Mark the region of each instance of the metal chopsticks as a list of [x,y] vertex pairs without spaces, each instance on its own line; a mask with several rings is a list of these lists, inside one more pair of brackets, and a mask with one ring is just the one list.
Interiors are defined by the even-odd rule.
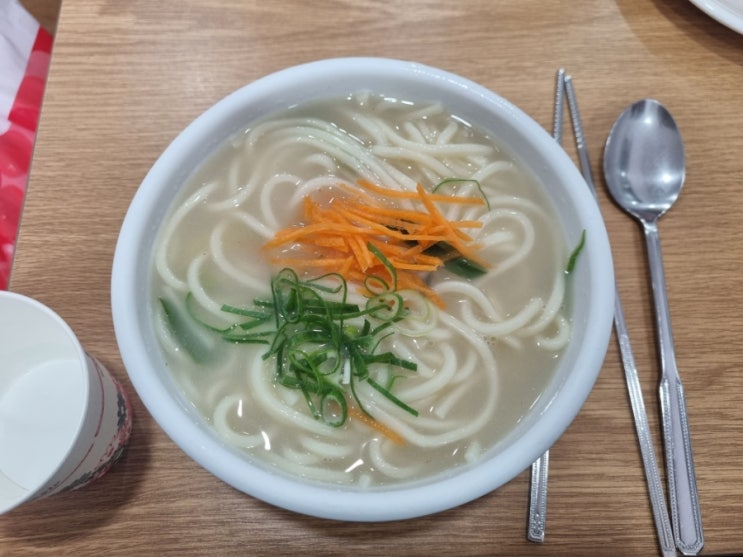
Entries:
[[[676,551],[663,488],[661,481],[649,426],[640,383],[632,351],[618,290],[615,299],[615,328],[625,374],[626,381],[642,457],[661,554],[665,557],[676,556]],[[582,174],[593,194],[597,195],[584,135],[574,87],[571,76],[564,76],[564,82]]]
[[[549,463],[549,449],[532,464],[531,471],[531,484],[527,531],[527,539],[536,543],[542,543],[545,536]],[[555,87],[555,96],[553,118],[553,137],[559,144],[562,140],[563,117],[564,111],[564,70],[560,69],[557,73]]]

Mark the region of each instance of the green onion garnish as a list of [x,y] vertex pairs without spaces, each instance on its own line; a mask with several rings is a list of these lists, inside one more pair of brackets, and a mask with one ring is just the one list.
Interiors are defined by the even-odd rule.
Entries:
[[487,209],[490,210],[491,208],[489,200],[485,194],[479,181],[474,179],[460,178],[448,178],[443,180],[433,187],[432,193],[436,193],[440,188],[446,185],[469,183],[474,183],[478,191],[483,198],[485,202]]
[[[293,269],[283,268],[271,281],[272,300],[254,300],[253,307],[221,306],[222,313],[242,319],[224,328],[212,326],[199,316],[190,293],[186,297],[186,311],[181,313],[175,306],[163,300],[162,305],[173,332],[196,362],[204,361],[196,332],[206,330],[227,342],[241,344],[264,344],[268,347],[263,356],[264,360],[275,359],[275,380],[282,386],[301,391],[312,415],[333,427],[341,427],[348,417],[348,395],[352,396],[361,411],[369,415],[358,395],[358,383],[364,381],[400,408],[415,416],[419,413],[392,393],[392,379],[386,387],[373,379],[370,367],[380,365],[408,372],[417,371],[417,364],[380,349],[380,344],[390,333],[389,328],[407,315],[403,296],[378,277],[374,285],[386,287],[367,300],[364,308],[347,301],[348,285],[341,275],[332,273],[309,280],[301,280]],[[370,245],[370,249],[389,271],[392,287],[396,288],[396,271],[383,254]]]
[[565,274],[571,274],[575,267],[577,259],[584,247],[585,243],[586,233],[585,228],[581,234],[579,242],[570,255],[565,269]]

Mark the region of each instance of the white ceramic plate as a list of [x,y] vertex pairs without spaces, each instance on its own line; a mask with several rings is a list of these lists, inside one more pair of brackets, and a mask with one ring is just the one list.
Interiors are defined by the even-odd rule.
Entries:
[[743,34],[743,0],[691,0],[691,2],[708,15],[738,33]]

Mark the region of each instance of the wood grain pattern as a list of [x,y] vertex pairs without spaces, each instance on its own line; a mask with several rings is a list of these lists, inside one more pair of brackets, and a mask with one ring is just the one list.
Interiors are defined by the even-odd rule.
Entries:
[[[657,97],[672,111],[684,134],[687,150],[687,185],[677,205],[660,223],[678,363],[687,393],[708,554],[743,551],[743,472],[743,374],[740,370],[743,291],[740,287],[740,264],[743,254],[743,161],[743,38],[712,20],[688,2],[671,0],[554,2],[520,0],[443,2],[438,0],[335,0],[266,2],[255,0],[65,0],[62,7],[10,289],[41,299],[67,319],[89,351],[99,357],[133,394],[135,425],[130,450],[108,475],[89,488],[34,503],[0,518],[0,555],[451,555],[657,555],[656,539],[618,352],[612,341],[600,378],[579,416],[552,450],[547,542],[538,547],[525,539],[529,471],[497,491],[460,508],[416,520],[382,524],[355,524],[317,520],[277,509],[234,491],[192,462],[160,430],[134,394],[117,351],[110,314],[109,272],[119,227],[136,188],[158,155],[192,119],[229,92],[267,73],[302,62],[341,55],[374,55],[416,60],[462,74],[502,94],[550,129],[554,71],[563,65],[574,78],[597,181],[603,186],[599,157],[612,122],[625,106],[642,97]],[[600,200],[612,242],[618,280],[656,441],[660,440],[657,397],[658,370],[653,317],[643,239],[639,227],[609,201],[602,186]],[[574,155],[569,133],[565,143]]]
[[25,8],[39,23],[46,30],[53,34],[55,33],[61,5],[61,0],[20,0],[20,2]]

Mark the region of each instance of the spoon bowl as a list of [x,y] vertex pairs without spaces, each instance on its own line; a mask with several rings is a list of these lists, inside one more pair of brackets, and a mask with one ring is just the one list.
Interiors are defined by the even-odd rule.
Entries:
[[669,210],[680,194],[685,178],[685,152],[682,138],[677,125],[669,111],[656,100],[644,99],[633,104],[622,113],[612,128],[606,143],[604,162],[604,172],[611,195],[623,209],[637,218],[645,220],[655,220]]

